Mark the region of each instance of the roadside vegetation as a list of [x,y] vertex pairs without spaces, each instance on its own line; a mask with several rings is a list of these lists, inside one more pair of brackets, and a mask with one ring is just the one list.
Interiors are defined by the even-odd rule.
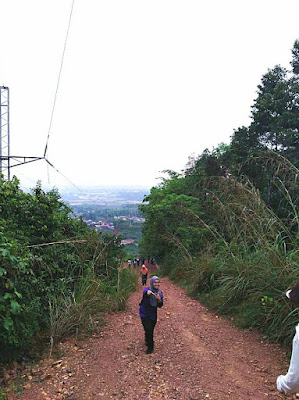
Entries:
[[143,235],[140,245],[143,254],[152,254],[163,267],[163,272],[187,288],[189,292],[217,312],[233,318],[238,326],[259,328],[269,339],[277,341],[288,341],[293,335],[299,316],[298,309],[293,310],[284,294],[285,290],[298,281],[299,271],[299,99],[299,40],[294,43],[290,72],[278,65],[271,69],[262,77],[252,109],[252,122],[249,127],[241,127],[235,130],[229,145],[221,144],[211,151],[206,150],[198,157],[190,158],[184,172],[165,171],[168,175],[159,186],[153,188],[140,208],[146,220],[143,227]]
[[121,268],[125,255],[119,240],[114,236],[107,236],[89,228],[82,220],[75,218],[70,208],[62,200],[57,190],[45,193],[39,183],[29,194],[21,191],[17,177],[11,181],[0,180],[0,344],[1,364],[15,360],[20,361],[39,349],[44,350],[48,347],[50,353],[55,343],[71,335],[81,335],[100,328],[103,323],[103,313],[124,309],[128,295],[136,288],[136,276],[129,271]]

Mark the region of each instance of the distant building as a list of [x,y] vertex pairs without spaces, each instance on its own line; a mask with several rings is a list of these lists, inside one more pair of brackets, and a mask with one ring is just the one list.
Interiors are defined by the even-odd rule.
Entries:
[[114,230],[114,225],[110,223],[102,223],[99,227],[101,228],[99,229],[106,230]]
[[136,241],[133,239],[123,239],[125,240],[121,240],[121,244],[124,245],[126,245],[134,243]]

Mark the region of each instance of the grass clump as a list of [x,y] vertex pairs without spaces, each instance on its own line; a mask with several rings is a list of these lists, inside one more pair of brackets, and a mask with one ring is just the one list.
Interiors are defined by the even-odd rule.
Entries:
[[100,278],[92,274],[80,278],[73,292],[69,293],[60,293],[59,296],[52,296],[49,300],[49,330],[51,343],[54,343],[69,336],[87,334],[99,329],[104,324],[104,314],[125,309],[127,299],[132,292],[136,290],[137,284],[137,277],[134,272],[127,269],[119,268],[117,272],[117,279],[113,283],[104,277]]

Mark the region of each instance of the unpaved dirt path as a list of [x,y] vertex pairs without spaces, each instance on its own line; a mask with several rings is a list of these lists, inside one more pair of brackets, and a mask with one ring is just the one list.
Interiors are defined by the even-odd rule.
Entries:
[[[161,285],[165,298],[164,308],[158,310],[158,321],[155,331],[155,352],[150,355],[145,355],[144,334],[138,314],[138,304],[141,298],[142,287],[129,297],[128,310],[109,316],[109,320],[102,333],[82,342],[78,348],[73,339],[59,345],[59,350],[62,355],[58,363],[53,366],[53,361],[46,360],[35,369],[21,397],[22,400],[60,400],[65,399],[82,400],[105,399],[121,399],[132,400],[136,399],[217,400],[265,400],[281,399],[275,388],[275,381],[278,374],[286,371],[287,365],[286,355],[279,346],[262,342],[258,333],[238,330],[228,321],[210,312],[198,302],[186,296],[184,291],[176,286],[168,278],[162,278]],[[10,399],[16,398],[12,394]],[[42,375],[37,371],[43,371]]]

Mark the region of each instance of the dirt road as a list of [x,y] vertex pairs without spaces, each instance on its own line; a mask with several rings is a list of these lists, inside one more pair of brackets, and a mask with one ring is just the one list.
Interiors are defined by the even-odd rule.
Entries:
[[130,297],[127,310],[110,316],[109,320],[102,333],[83,342],[78,347],[72,339],[59,345],[61,357],[56,364],[47,360],[34,370],[20,399],[25,400],[60,400],[65,399],[82,400],[105,399],[121,399],[132,400],[136,399],[217,400],[246,400],[281,399],[275,388],[275,381],[278,374],[286,371],[287,363],[286,355],[281,350],[279,346],[262,342],[259,334],[247,331],[241,331],[234,327],[232,323],[210,312],[198,302],[187,297],[183,291],[166,278],[162,278],[161,288],[165,297],[164,307],[158,310],[158,321],[155,331],[155,352],[150,355],[145,355],[144,335],[138,314],[138,304],[141,298],[142,287]]

